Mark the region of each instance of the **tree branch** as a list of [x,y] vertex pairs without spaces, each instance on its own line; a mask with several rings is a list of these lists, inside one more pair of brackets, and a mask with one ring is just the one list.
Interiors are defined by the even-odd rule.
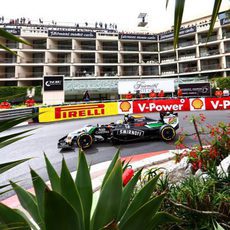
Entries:
[[212,211],[204,211],[191,208],[182,204],[177,203],[169,199],[167,199],[169,202],[176,206],[190,211],[196,213],[207,215],[216,215],[222,217],[226,219],[229,219],[229,216],[223,214],[218,212]]

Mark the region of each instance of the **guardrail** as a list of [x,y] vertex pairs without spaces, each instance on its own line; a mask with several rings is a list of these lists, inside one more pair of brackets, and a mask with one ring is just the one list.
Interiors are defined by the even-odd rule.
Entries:
[[29,107],[31,108],[26,108],[12,109],[0,110],[0,121],[3,121],[11,119],[16,118],[22,117],[28,115],[32,115],[35,111],[35,107]]

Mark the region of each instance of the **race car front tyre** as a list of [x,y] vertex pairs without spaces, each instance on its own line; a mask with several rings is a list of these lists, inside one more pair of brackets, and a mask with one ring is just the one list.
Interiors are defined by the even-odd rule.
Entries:
[[161,138],[165,141],[170,141],[174,139],[176,135],[176,133],[173,127],[169,125],[166,125],[162,126],[160,130],[160,134]]
[[80,135],[77,139],[77,144],[79,148],[85,149],[90,148],[93,142],[93,139],[91,135],[86,133],[84,133]]

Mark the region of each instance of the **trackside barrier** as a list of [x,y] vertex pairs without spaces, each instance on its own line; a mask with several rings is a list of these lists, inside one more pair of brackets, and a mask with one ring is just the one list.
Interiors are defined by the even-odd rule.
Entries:
[[230,97],[217,98],[211,97],[205,98],[180,98],[172,99],[174,98],[157,99],[153,100],[151,99],[139,100],[135,100],[131,101],[123,100],[116,102],[108,102],[81,104],[65,106],[54,106],[43,108],[39,108],[39,122],[49,122],[67,120],[94,117],[108,116],[121,114],[134,113],[149,113],[153,112],[176,111],[194,111],[217,110],[230,110]]
[[5,121],[10,119],[17,118],[29,115],[32,115],[35,111],[36,109],[38,112],[38,109],[30,107],[31,108],[26,108],[12,109],[0,110],[0,121]]

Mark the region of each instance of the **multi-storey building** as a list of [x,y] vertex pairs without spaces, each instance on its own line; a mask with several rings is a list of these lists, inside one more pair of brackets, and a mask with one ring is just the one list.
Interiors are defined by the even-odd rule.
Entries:
[[[220,13],[212,34],[208,40],[208,32],[210,20],[210,16],[197,19],[183,24],[181,28],[178,48],[174,49],[173,44],[173,31],[171,30],[158,34],[143,32],[135,32],[131,33],[119,32],[113,29],[66,26],[35,24],[20,24],[4,23],[0,24],[6,30],[16,35],[29,42],[33,46],[29,46],[21,43],[12,42],[4,38],[0,38],[0,43],[10,48],[18,54],[18,57],[0,48],[0,86],[31,86],[42,85],[43,75],[64,75],[66,81],[71,80],[71,85],[77,85],[78,92],[73,93],[82,93],[80,89],[87,87],[94,86],[100,82],[112,85],[120,79],[159,78],[193,78],[205,76],[211,77],[224,76],[230,75],[230,21],[224,13]],[[98,85],[98,92],[104,87]]]

